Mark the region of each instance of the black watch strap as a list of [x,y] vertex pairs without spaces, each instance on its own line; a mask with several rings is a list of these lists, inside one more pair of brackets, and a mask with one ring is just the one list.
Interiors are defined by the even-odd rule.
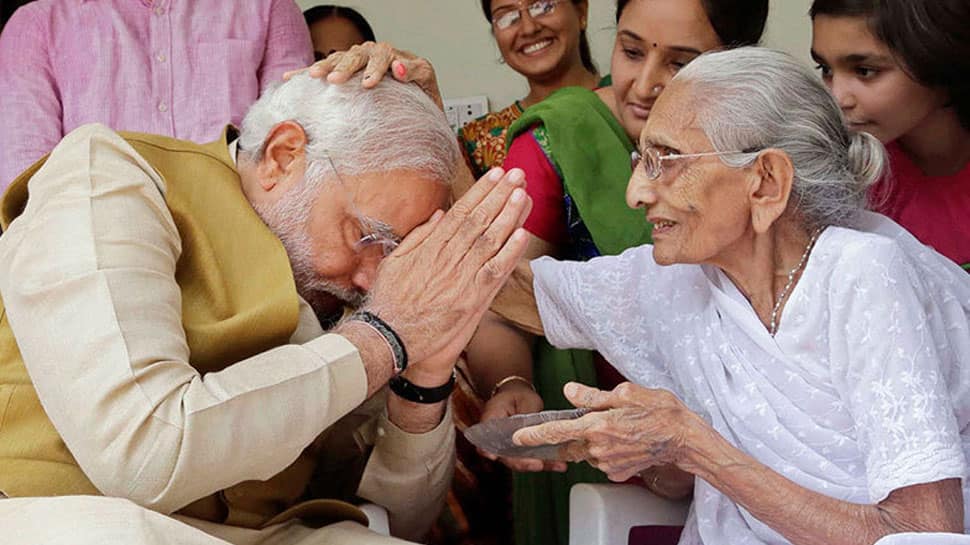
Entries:
[[408,364],[408,354],[403,342],[396,332],[385,322],[376,315],[367,311],[356,311],[351,315],[349,319],[354,320],[358,320],[366,323],[376,330],[387,342],[391,350],[394,363],[394,369],[395,373],[399,373],[405,370]]
[[446,400],[453,391],[456,381],[456,377],[453,371],[451,378],[444,384],[440,386],[429,388],[418,386],[409,381],[401,375],[397,375],[390,379],[389,386],[392,392],[402,398],[416,403],[429,404],[433,404]]

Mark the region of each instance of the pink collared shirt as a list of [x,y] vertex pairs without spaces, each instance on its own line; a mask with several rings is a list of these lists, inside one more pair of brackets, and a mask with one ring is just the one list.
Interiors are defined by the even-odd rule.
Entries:
[[282,77],[283,72],[308,65],[313,59],[309,34],[301,12],[292,0],[37,0],[18,9],[0,34],[0,191],[20,173],[54,147],[66,133],[85,123],[99,122],[118,130],[145,132],[201,142],[215,140],[227,122],[237,124],[262,90]]

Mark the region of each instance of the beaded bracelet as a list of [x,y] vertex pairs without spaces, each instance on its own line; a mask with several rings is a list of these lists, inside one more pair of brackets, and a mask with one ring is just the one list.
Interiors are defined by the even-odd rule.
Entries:
[[408,364],[408,355],[403,342],[396,332],[384,321],[374,314],[368,311],[356,311],[348,319],[353,320],[360,321],[368,325],[381,335],[391,351],[395,373],[398,374],[405,370]]

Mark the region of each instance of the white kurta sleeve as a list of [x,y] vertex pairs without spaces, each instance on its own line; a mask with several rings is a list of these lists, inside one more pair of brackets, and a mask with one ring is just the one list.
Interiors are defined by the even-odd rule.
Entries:
[[160,512],[172,512],[195,500],[245,480],[268,479],[289,465],[322,431],[365,399],[367,376],[356,348],[340,335],[323,335],[304,344],[281,346],[202,377],[192,366],[181,320],[181,296],[174,272],[181,249],[178,234],[163,197],[164,184],[155,172],[120,136],[101,126],[88,125],[71,133],[59,144],[42,170],[29,182],[31,196],[26,209],[0,240],[0,289],[13,331],[34,386],[48,415],[88,478],[106,495],[127,498]]
[[843,249],[843,258],[833,272],[829,304],[832,310],[829,333],[831,337],[833,381],[855,422],[855,432],[865,462],[871,502],[882,501],[892,490],[906,486],[965,476],[965,461],[957,424],[941,367],[940,350],[934,328],[946,327],[935,316],[933,294],[916,274],[895,242],[875,237]]
[[[683,297],[689,297],[692,292],[675,287],[676,283],[683,281],[686,269],[658,266],[652,258],[652,246],[643,246],[630,249],[617,256],[598,257],[587,262],[556,261],[550,258],[542,258],[532,262],[535,297],[545,333],[550,343],[559,348],[576,348],[597,350],[629,380],[645,386],[676,391],[668,365],[670,357],[664,354],[664,339],[670,336],[666,333],[678,312],[690,312],[697,302],[689,301],[679,305]],[[704,278],[698,267],[687,272],[696,279]]]
[[[353,434],[358,447],[369,455],[356,492],[359,497],[387,508],[392,535],[406,539],[419,540],[426,534],[444,505],[454,470],[455,456],[455,428],[450,403],[438,426],[424,433],[408,433],[390,421],[386,408],[388,392],[386,388],[354,409],[347,418],[353,420],[363,417],[366,422],[355,429],[346,429],[340,421],[335,428]],[[299,326],[290,341],[296,343],[308,342],[324,333],[311,307],[301,299]],[[331,429],[324,435],[328,438],[322,445],[324,449],[330,448]],[[345,454],[338,448],[335,452],[341,457]]]
[[584,278],[584,273],[591,273],[588,263],[561,261],[557,261],[548,257],[543,257],[532,262],[531,266],[534,274],[534,290],[537,306],[547,340],[558,348],[570,348],[595,349],[595,340],[587,326],[589,319],[581,302],[583,287],[590,280]]
[[389,420],[386,410],[382,411],[375,423],[376,427],[372,435],[374,444],[358,489],[358,496],[388,508],[392,535],[406,539],[419,540],[425,535],[441,511],[446,499],[454,470],[455,454],[455,427],[450,402],[441,421],[433,430],[416,434],[404,431]]

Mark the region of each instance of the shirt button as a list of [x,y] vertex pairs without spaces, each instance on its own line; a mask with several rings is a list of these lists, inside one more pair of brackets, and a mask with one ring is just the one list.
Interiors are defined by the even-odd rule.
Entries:
[[164,63],[166,60],[166,56],[163,54],[158,54],[156,57],[156,58],[159,62]]
[[156,15],[160,15],[164,14],[164,8],[160,7],[156,7],[154,11]]
[[168,109],[167,105],[163,103],[160,103],[158,106],[158,110],[161,112],[166,112]]

